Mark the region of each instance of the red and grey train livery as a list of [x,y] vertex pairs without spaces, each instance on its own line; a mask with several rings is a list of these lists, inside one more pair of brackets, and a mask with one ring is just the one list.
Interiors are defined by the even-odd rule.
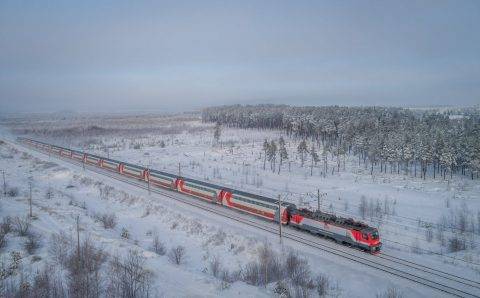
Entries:
[[381,244],[377,229],[349,218],[344,218],[320,211],[312,211],[305,209],[298,209],[293,203],[282,202],[280,208],[277,200],[267,197],[221,186],[219,185],[148,168],[141,166],[57,146],[29,139],[22,138],[21,141],[38,149],[76,160],[83,163],[99,167],[122,175],[149,183],[152,187],[159,187],[183,193],[191,196],[272,221],[288,225],[321,236],[332,239],[339,243],[359,248],[373,253],[380,252]]

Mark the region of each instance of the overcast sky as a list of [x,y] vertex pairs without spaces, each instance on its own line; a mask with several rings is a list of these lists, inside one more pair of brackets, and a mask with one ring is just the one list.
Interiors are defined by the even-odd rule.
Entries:
[[66,110],[91,111],[124,111],[133,110],[180,111],[210,105],[241,103],[282,103],[302,105],[471,105],[480,103],[480,0],[432,1],[191,1],[40,1],[0,0],[0,112]]

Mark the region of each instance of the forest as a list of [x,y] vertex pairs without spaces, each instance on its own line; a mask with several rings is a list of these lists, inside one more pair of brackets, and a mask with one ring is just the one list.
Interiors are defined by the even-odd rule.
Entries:
[[230,127],[253,129],[278,129],[300,140],[299,151],[305,151],[305,140],[312,140],[321,150],[321,155],[331,154],[336,157],[338,171],[346,155],[356,155],[359,164],[369,168],[372,174],[376,171],[418,176],[424,179],[428,176],[446,179],[456,174],[468,175],[473,179],[478,179],[480,171],[480,109],[476,108],[463,108],[454,110],[414,109],[391,107],[347,107],[333,106],[311,107],[296,107],[285,105],[232,105],[206,108],[202,112],[202,122],[213,122]]

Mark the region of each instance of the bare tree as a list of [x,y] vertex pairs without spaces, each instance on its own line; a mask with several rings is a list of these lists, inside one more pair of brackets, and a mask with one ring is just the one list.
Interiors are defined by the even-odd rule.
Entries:
[[180,265],[184,260],[184,259],[186,252],[184,247],[182,246],[177,246],[172,248],[171,248],[168,254],[168,258],[170,261],[171,262],[176,265]]
[[112,229],[116,227],[117,223],[117,216],[113,213],[105,213],[101,214],[97,213],[98,214],[94,214],[94,219],[102,223],[103,227],[106,229]]
[[156,234],[153,239],[152,246],[152,250],[156,253],[160,255],[165,255],[166,251],[165,245],[161,242],[158,235]]
[[27,236],[31,224],[29,219],[28,218],[24,218],[16,217],[14,219],[13,217],[12,223],[14,231],[20,236]]
[[218,278],[219,274],[221,271],[221,263],[219,258],[217,257],[213,257],[210,261],[209,265],[210,269],[210,270],[212,274],[215,278]]
[[153,273],[145,267],[145,259],[137,250],[131,250],[123,260],[119,256],[114,257],[110,263],[108,276],[109,276],[108,284],[106,294],[107,297],[124,297],[128,298],[143,297],[149,297],[150,290],[153,276]]
[[36,250],[40,247],[40,237],[38,234],[31,232],[27,235],[27,238],[25,242],[24,243],[24,249],[30,254],[34,254]]
[[385,292],[377,294],[376,297],[377,298],[402,298],[404,297],[402,292],[398,289],[394,287],[389,287]]

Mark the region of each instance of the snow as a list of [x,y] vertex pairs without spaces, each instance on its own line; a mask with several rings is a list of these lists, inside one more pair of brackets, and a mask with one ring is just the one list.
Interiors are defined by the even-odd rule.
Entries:
[[[193,132],[185,131],[179,134],[144,134],[125,137],[114,134],[95,138],[103,143],[89,148],[89,152],[176,173],[180,162],[182,175],[194,177],[241,189],[274,197],[279,194],[286,200],[315,209],[317,204],[316,195],[317,189],[327,194],[322,200],[322,208],[343,215],[360,219],[358,209],[362,196],[375,203],[388,201],[394,213],[381,219],[368,217],[364,220],[379,227],[385,252],[478,281],[480,270],[471,263],[480,263],[480,253],[477,246],[459,253],[446,253],[443,246],[435,239],[431,242],[425,240],[425,228],[418,226],[418,219],[428,223],[437,223],[441,216],[466,206],[474,217],[480,209],[480,186],[478,181],[455,176],[450,182],[393,174],[370,175],[370,170],[358,166],[356,159],[346,159],[345,170],[322,177],[317,167],[311,177],[309,167],[302,168],[295,156],[297,142],[285,136],[291,163],[289,172],[287,160],[279,174],[263,169],[262,146],[264,138],[277,140],[283,134],[278,131],[260,131],[222,128],[222,145],[213,146],[212,126],[189,120],[185,125],[198,128]],[[15,145],[6,144],[1,146],[0,169],[6,169],[8,185],[20,187],[21,194],[17,199],[10,198],[2,200],[0,214],[12,216],[25,214],[27,209],[28,177],[33,177],[34,193],[34,212],[38,219],[33,222],[34,229],[42,233],[44,244],[48,242],[48,234],[63,230],[73,234],[77,214],[85,233],[112,254],[124,254],[130,249],[140,250],[147,259],[148,267],[155,272],[155,291],[157,296],[174,297],[205,297],[228,296],[266,297],[273,295],[271,287],[259,288],[238,281],[226,290],[220,290],[219,281],[208,274],[208,261],[213,257],[220,257],[224,267],[234,271],[256,257],[258,248],[267,242],[281,254],[277,237],[171,200],[158,194],[147,195],[146,191],[88,171],[83,172],[81,168]],[[283,250],[293,248],[306,257],[314,273],[324,273],[339,284],[341,297],[370,297],[392,286],[400,288],[407,297],[420,297],[440,295],[433,291],[361,266],[318,250],[287,241]],[[179,245],[186,247],[187,261],[180,266],[171,265],[166,256],[159,256],[151,252],[152,233],[158,233],[167,248]],[[92,218],[93,213],[114,212],[119,219],[116,228],[108,231]],[[21,251],[22,238],[10,236],[8,246],[0,252],[4,257],[14,250]],[[81,149],[83,139],[59,138],[44,140]],[[416,240],[422,248],[446,255],[411,253],[411,246]],[[34,265],[39,266],[49,258],[47,246],[43,245],[36,254],[43,259]],[[102,195],[99,190],[107,185],[114,188],[109,195]],[[130,239],[120,238],[122,228],[127,228],[131,235]],[[48,201],[44,194],[48,188],[54,189],[54,197]],[[27,151],[32,156],[22,157],[21,151]],[[160,148],[160,141],[164,141],[166,148]],[[141,144],[139,149],[134,149],[132,144]],[[330,160],[329,168],[334,167],[335,161]],[[13,138],[4,133],[6,139]]]

